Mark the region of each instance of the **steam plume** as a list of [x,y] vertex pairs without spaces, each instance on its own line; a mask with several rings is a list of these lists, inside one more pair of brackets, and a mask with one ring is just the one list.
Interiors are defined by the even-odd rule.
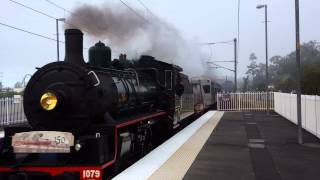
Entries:
[[[98,7],[86,4],[82,5],[75,9],[71,16],[67,19],[66,28],[70,28],[70,24],[79,28],[94,39],[105,39],[111,47],[125,52],[129,57],[136,58],[141,55],[145,54],[153,56],[160,60],[181,66],[185,72],[192,76],[204,75],[205,71],[205,63],[201,61],[201,55],[199,47],[194,43],[188,43],[180,34],[174,26],[153,15],[148,16],[148,19],[140,18],[129,9],[118,4],[106,3]],[[143,12],[137,11],[139,14],[143,15]]]

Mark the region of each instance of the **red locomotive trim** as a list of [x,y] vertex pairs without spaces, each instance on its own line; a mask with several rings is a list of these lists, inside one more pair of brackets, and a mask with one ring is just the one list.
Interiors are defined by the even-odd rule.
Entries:
[[163,111],[161,112],[160,112],[146,116],[141,117],[127,122],[120,124],[116,125],[117,128],[122,128],[126,126],[134,124],[138,122],[146,120],[159,116],[165,115],[167,113]]
[[[115,132],[115,136],[114,134],[115,140],[115,142],[118,142],[118,138],[117,133],[118,135],[118,129],[120,129],[133,124],[153,118],[162,116],[167,114],[167,113],[163,111],[161,112],[160,112],[146,116],[141,117],[124,123],[116,125]],[[114,163],[115,163],[117,155],[118,149],[118,143],[115,143],[115,151],[113,160],[103,165],[102,168],[103,169],[109,166]],[[109,163],[111,164],[108,164]]]
[[[18,170],[21,171],[37,171],[50,173],[50,175],[54,176],[61,173],[66,172],[80,172],[84,170],[100,170],[100,171],[115,163],[116,162],[118,147],[118,138],[117,133],[118,135],[118,129],[124,128],[125,127],[142,121],[149,120],[149,119],[163,116],[167,114],[164,110],[160,112],[149,115],[140,117],[124,123],[116,125],[115,130],[115,151],[114,156],[112,160],[100,166],[75,166],[71,167],[67,166],[55,166],[41,167],[33,166],[27,167],[29,166],[19,167]],[[11,168],[5,167],[0,167],[0,172],[11,172],[15,171]]]

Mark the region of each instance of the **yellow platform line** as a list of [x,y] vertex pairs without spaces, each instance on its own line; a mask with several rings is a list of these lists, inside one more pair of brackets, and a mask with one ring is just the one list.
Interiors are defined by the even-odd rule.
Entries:
[[163,165],[148,178],[148,180],[177,180],[182,179],[192,164],[198,154],[215,128],[223,115],[223,112],[218,112],[199,129],[195,134],[191,136],[189,140],[184,143]]

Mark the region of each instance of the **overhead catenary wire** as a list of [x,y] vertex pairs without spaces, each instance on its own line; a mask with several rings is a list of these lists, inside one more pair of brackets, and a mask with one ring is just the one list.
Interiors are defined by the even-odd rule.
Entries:
[[148,23],[150,22],[146,19],[146,18],[141,15],[135,10],[126,3],[124,1],[120,0],[118,0],[130,10],[137,16],[139,17]]
[[[135,14],[135,15],[149,23],[149,22],[146,18],[141,15],[126,3],[124,1],[120,0],[119,1],[124,5]],[[49,0],[45,0],[45,1],[54,6],[69,13],[74,15],[75,14],[71,11],[65,8],[60,5]],[[149,12],[153,14],[149,8],[148,9],[146,5],[145,7],[145,5],[142,1],[138,0]]]
[[[31,7],[16,1],[12,0],[7,0],[21,6],[25,8],[33,11],[37,13],[45,16],[52,19],[56,20],[59,19],[55,17],[41,11],[33,8]],[[87,31],[82,29],[75,25],[71,23],[64,21],[64,23],[69,25],[74,28],[78,28],[85,32],[87,32]]]
[[16,4],[28,9],[43,15],[49,17],[47,18],[55,19],[56,19],[56,18],[52,16],[41,11],[35,9],[31,7],[16,1],[12,0],[7,0],[10,1]]
[[[40,34],[36,33],[20,28],[10,25],[0,22],[0,25],[13,29],[23,32],[36,36],[50,40],[54,41],[56,42],[57,40],[53,38]],[[59,41],[60,43],[64,43],[63,41]]]
[[[226,40],[226,41],[210,42],[206,43],[202,43],[202,45],[208,45],[208,46],[210,50],[210,60],[212,57],[212,51],[211,47],[212,45],[221,44],[231,45],[231,43],[234,43],[234,40]],[[228,63],[235,62],[235,60],[231,60],[233,61],[208,61],[207,64],[212,64],[216,66],[214,67],[208,67],[211,68],[221,68],[234,72],[236,72],[236,70],[233,70],[229,68],[222,66],[216,63]]]
[[[32,32],[31,31],[20,28],[10,25],[0,22],[0,25],[16,30],[26,33],[39,37],[49,40],[57,42],[57,40],[48,36],[47,36],[40,34]],[[65,42],[64,41],[60,41],[59,39],[59,43],[61,43],[65,44]],[[90,48],[85,47],[82,49],[86,49],[86,50]]]
[[71,14],[75,14],[73,12],[55,3],[49,0],[45,0],[45,1],[54,6],[69,13]]
[[209,61],[212,62],[216,63],[223,62],[234,62],[234,60],[227,61],[229,60],[223,61],[218,61],[220,60],[216,61]]
[[[69,13],[73,15],[75,15],[75,13],[67,9],[60,5],[49,0],[45,0],[46,2],[56,7]],[[65,23],[70,25],[74,27],[77,27],[69,23],[65,22]],[[120,53],[114,50],[113,51],[115,52],[120,54]],[[87,31],[83,30],[83,31],[89,33]],[[85,48],[83,49],[87,49],[89,48]]]
[[208,64],[212,64],[216,67],[208,67],[211,68],[221,68],[226,69],[230,71],[234,72],[234,70],[220,65],[213,62],[207,62]]
[[212,42],[200,43],[200,45],[207,45],[209,49],[210,54],[208,55],[210,56],[209,59],[213,59],[212,58],[213,55],[211,46],[213,45],[220,44],[224,44],[229,45],[235,41],[233,40],[228,40],[224,41]]
[[227,41],[223,41],[215,42],[201,43],[204,45],[209,45],[222,44],[230,44],[234,41],[233,40],[229,40]]
[[140,0],[136,0],[151,14],[151,15],[155,16],[153,12]]
[[[126,3],[124,1],[120,0],[118,0],[130,10],[137,16],[145,21],[149,23],[149,22],[146,18],[141,15],[135,10]],[[49,0],[44,0],[47,2],[58,8],[63,10],[69,13],[74,15],[74,13],[72,11],[68,10],[65,8]],[[145,9],[146,7],[150,13],[153,13],[149,10],[151,9],[148,9],[144,4]],[[139,2],[143,4],[141,1]]]
[[[119,1],[124,5],[135,14],[135,15],[149,23],[149,22],[146,18],[141,15],[126,3],[124,1],[120,0]],[[48,3],[56,7],[69,13],[73,15],[75,15],[75,13],[65,8],[60,5],[49,0],[44,0]],[[65,23],[75,27],[77,27],[69,23],[65,22]],[[88,32],[84,30],[82,30],[85,32]],[[150,10],[148,11],[152,13]],[[145,7],[147,8],[146,5]],[[85,49],[87,49],[86,47]]]

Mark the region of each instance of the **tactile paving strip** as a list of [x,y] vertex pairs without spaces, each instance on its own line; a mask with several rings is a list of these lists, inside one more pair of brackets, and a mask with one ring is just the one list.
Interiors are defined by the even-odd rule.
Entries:
[[223,115],[223,112],[218,112],[206,123],[186,142],[167,160],[161,167],[148,178],[150,180],[160,180],[158,179],[173,180],[182,179],[192,164],[198,154],[206,142],[210,135],[217,125],[219,121]]
[[[250,150],[251,160],[253,165],[253,169],[255,174],[255,179],[258,180],[270,180],[268,179],[276,180],[280,180],[281,178],[279,173],[276,168],[271,155],[267,148],[266,149],[265,141],[261,136],[257,123],[252,123],[252,121],[257,119],[257,115],[256,117],[255,115],[256,119],[250,119],[250,122],[247,122],[245,125],[248,141],[248,146]],[[249,121],[245,118],[244,119],[245,121]]]

